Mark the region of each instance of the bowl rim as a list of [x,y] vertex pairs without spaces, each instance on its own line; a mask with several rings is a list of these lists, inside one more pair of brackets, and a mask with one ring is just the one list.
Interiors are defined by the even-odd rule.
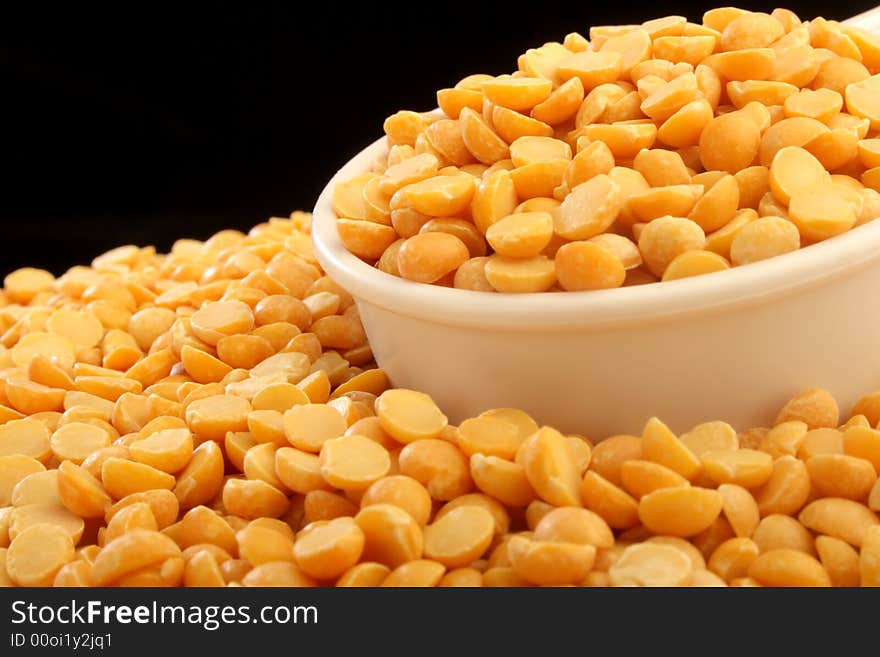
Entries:
[[857,271],[880,259],[880,221],[871,221],[825,241],[756,263],[706,275],[666,282],[604,290],[574,292],[510,294],[471,291],[413,282],[382,272],[349,252],[340,239],[336,225],[337,216],[332,205],[332,192],[336,184],[370,170],[372,163],[388,151],[387,139],[383,136],[356,154],[328,181],[314,206],[311,233],[317,258],[327,274],[357,299],[399,315],[451,326],[473,329],[520,331],[540,329],[569,330],[645,323],[752,306],[824,284]]

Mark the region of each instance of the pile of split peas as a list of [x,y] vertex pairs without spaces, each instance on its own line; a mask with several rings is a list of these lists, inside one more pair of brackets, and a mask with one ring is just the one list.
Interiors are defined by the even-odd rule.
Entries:
[[384,272],[410,280],[470,290],[513,293],[604,289],[707,274],[781,255],[845,232],[880,215],[880,40],[856,28],[819,18],[806,22],[784,8],[768,14],[725,7],[707,11],[700,25],[675,15],[634,25],[591,27],[588,40],[576,32],[522,54],[511,75],[474,74],[436,93],[440,112],[399,111],[384,122],[389,151],[366,172],[336,186],[333,198],[340,236],[349,251]]
[[310,215],[296,213],[255,226],[248,234],[224,230],[204,242],[179,240],[168,255],[133,246],[120,247],[56,278],[45,270],[21,269],[6,276],[0,298],[0,586],[397,586],[664,585],[669,586],[880,585],[880,390],[862,398],[842,425],[836,401],[820,389],[807,390],[784,405],[773,427],[735,429],[723,422],[708,422],[678,437],[658,419],[650,419],[641,435],[616,435],[597,442],[542,426],[517,409],[493,409],[453,426],[427,394],[390,387],[384,372],[376,368],[352,298],[320,271],[309,239]]

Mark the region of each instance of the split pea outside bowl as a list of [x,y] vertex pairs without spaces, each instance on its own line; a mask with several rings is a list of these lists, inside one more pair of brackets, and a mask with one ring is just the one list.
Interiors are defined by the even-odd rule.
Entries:
[[607,290],[522,294],[477,292],[411,282],[377,270],[348,251],[339,237],[331,198],[334,186],[368,170],[389,149],[384,136],[353,157],[327,184],[314,207],[312,237],[319,262],[329,276],[353,295],[378,365],[385,370],[394,386],[427,392],[455,423],[493,407],[523,408],[540,423],[596,439],[622,433],[639,434],[646,420],[656,415],[678,433],[705,421],[723,419],[738,429],[771,425],[779,409],[791,396],[814,385],[829,390],[845,414],[863,394],[880,387],[880,220],[872,221],[833,238],[772,259],[698,277]]

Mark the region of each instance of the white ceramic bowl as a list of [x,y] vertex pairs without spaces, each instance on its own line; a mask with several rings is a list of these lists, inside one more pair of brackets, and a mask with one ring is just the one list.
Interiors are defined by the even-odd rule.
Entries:
[[724,419],[738,428],[768,425],[787,398],[812,385],[829,389],[846,412],[861,395],[880,386],[880,219],[819,244],[763,262],[690,279],[613,290],[515,295],[474,292],[415,283],[380,272],[347,251],[339,238],[331,198],[334,185],[364,171],[388,148],[383,137],[352,158],[325,187],[314,209],[312,233],[318,258],[325,271],[355,297],[374,355],[395,386],[420,390],[431,395],[454,423],[492,407],[521,407],[540,422],[595,438],[640,431],[645,421],[655,414],[679,432],[705,420]]

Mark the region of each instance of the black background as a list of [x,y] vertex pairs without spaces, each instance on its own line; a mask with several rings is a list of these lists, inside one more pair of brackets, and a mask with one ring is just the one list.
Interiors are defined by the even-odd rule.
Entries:
[[[473,72],[500,73],[515,69],[516,56],[528,48],[598,24],[637,22],[673,12],[697,21],[711,2],[530,2],[430,1],[338,3],[325,0],[294,0],[274,3],[125,3],[5,4],[0,13],[0,163],[0,275],[24,265],[46,267],[58,273],[121,243],[155,244],[165,250],[178,236],[204,238],[223,227],[246,228],[273,215],[285,215],[295,209],[310,209],[323,184],[345,160],[380,135],[383,118],[398,109],[426,110],[435,106],[434,92]],[[789,5],[803,17],[845,18],[870,7],[875,0],[841,3],[800,2]],[[745,2],[739,6],[770,11],[775,3]]]

